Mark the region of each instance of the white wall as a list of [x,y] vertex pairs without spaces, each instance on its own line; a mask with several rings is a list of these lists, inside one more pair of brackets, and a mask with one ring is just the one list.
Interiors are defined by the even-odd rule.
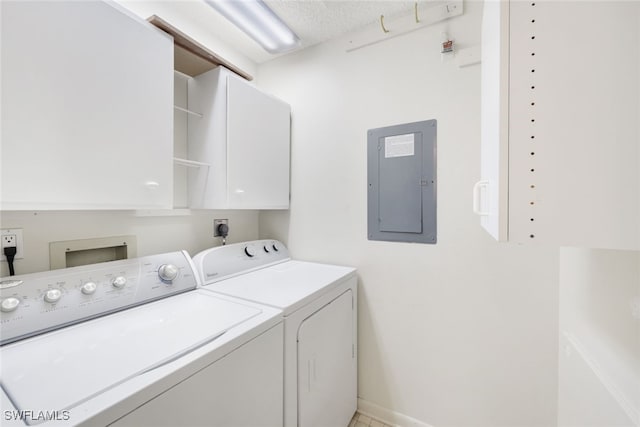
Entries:
[[[220,238],[213,238],[213,218],[228,218],[230,227],[228,243],[256,239],[258,236],[258,211],[193,211],[189,216],[136,216],[135,211],[102,211],[90,212],[86,211],[12,212],[1,212],[0,228],[23,228],[25,259],[15,261],[16,274],[22,274],[49,270],[49,242],[123,235],[135,235],[137,239],[138,256],[185,249],[192,255],[206,248],[220,245]],[[6,261],[0,264],[0,277],[8,276],[8,271]]]
[[628,251],[596,250],[580,248],[562,248],[560,254],[560,298],[559,407],[558,426],[640,426],[640,252]]
[[[441,62],[439,50],[440,34],[445,28],[461,48],[480,44],[481,2],[465,2],[465,16],[347,54],[342,39],[266,63],[258,67],[257,84],[292,104],[292,195],[290,212],[263,212],[260,216],[260,236],[284,239],[297,258],[357,266],[360,275],[359,352],[359,391],[362,407],[406,425],[414,421],[438,426],[552,426],[557,422],[557,249],[498,244],[485,234],[471,211],[471,188],[479,176],[479,115],[480,67],[459,68],[450,61]],[[438,119],[438,245],[375,242],[366,240],[366,129],[427,119]]]

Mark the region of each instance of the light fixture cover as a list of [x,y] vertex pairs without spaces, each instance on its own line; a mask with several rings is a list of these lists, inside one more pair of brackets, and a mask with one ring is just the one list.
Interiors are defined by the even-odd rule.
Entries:
[[296,34],[261,0],[206,0],[204,1],[212,7],[258,43],[268,52],[273,54],[282,53],[293,49],[300,45],[300,40]]

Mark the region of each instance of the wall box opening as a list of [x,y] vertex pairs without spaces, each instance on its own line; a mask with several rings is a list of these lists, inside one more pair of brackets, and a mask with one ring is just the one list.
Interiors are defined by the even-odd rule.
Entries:
[[49,243],[50,261],[50,269],[58,269],[112,261],[136,257],[137,249],[136,236],[114,236],[110,237],[54,242]]
[[437,242],[436,157],[437,120],[422,121],[374,129],[367,131],[368,175],[368,240],[411,242],[434,244]]

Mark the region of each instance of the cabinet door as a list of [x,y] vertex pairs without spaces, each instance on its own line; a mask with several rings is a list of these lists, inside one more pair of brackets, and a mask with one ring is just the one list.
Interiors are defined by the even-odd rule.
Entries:
[[351,291],[347,291],[304,321],[300,327],[298,333],[298,425],[306,427],[347,426],[356,409],[357,383],[357,365],[355,355],[355,344],[353,324],[353,296]]
[[1,194],[2,209],[114,209],[170,207],[172,195],[172,149],[173,41],[153,27],[113,5],[98,1],[25,1],[2,1],[1,74],[2,167]]
[[228,75],[227,80],[227,187],[229,208],[252,209],[287,209],[289,205],[290,113],[290,108],[286,103],[265,94],[238,77]]
[[481,226],[498,241],[506,241],[508,230],[508,125],[508,111],[509,39],[509,2],[489,1],[484,3],[482,26],[481,115],[481,179],[474,187],[473,201],[475,214],[480,215]]

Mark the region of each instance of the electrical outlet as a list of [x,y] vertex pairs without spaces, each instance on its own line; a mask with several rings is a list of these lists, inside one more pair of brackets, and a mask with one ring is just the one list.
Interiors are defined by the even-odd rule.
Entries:
[[16,234],[7,234],[2,236],[2,247],[6,247],[17,246],[16,238]]
[[6,261],[3,248],[7,247],[16,246],[16,252],[15,259],[24,259],[23,250],[23,229],[2,229],[0,232],[0,253],[0,261]]
[[219,230],[219,225],[224,224],[228,226],[228,219],[214,219],[214,237],[220,237],[221,235],[218,230]]

